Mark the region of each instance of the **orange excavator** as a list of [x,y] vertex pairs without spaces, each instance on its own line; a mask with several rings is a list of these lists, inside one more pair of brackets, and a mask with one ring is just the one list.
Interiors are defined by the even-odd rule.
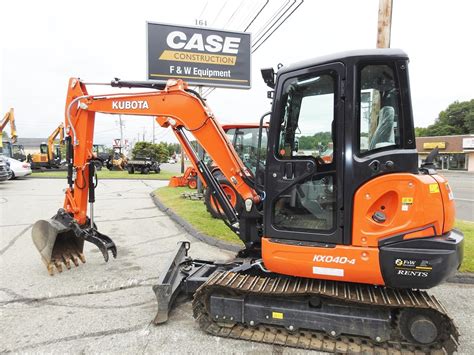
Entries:
[[[254,173],[256,172],[257,153],[257,146],[260,129],[259,123],[232,123],[228,124],[222,124],[222,128],[227,135],[239,157],[246,166]],[[233,207],[239,209],[238,203],[241,203],[235,190],[230,182],[225,177],[218,166],[210,159],[207,164],[212,173],[219,183],[225,194]],[[189,166],[182,176],[174,176],[170,179],[168,187],[188,187],[192,189],[197,189],[197,166]],[[215,218],[225,218],[222,208],[217,204],[212,197],[211,190],[206,188],[204,195],[204,203],[208,212]],[[265,124],[262,131],[262,139],[261,146],[266,150],[268,124]],[[260,162],[263,174],[264,166],[264,161],[263,158]],[[207,186],[204,180],[202,185]]]
[[[261,174],[257,177],[258,183],[263,183],[264,159],[257,159],[257,157],[262,156],[266,149],[267,145],[267,135],[268,125],[266,122],[260,130],[260,123],[234,123],[232,124],[223,124],[222,126],[239,157],[248,169],[254,174],[259,170]],[[242,200],[238,197],[238,193],[233,187],[231,182],[227,180],[218,165],[211,160],[207,163],[215,178],[216,178],[230,203],[237,210],[241,209]],[[208,212],[215,218],[226,218],[222,208],[212,196],[211,189],[206,188],[204,194],[204,203]],[[261,139],[260,143],[260,147],[258,147],[259,138]],[[257,162],[260,166],[257,170]]]
[[[246,244],[234,260],[223,263],[190,258],[190,242],[183,242],[154,288],[159,307],[154,323],[165,323],[174,300],[181,293],[193,296],[193,314],[202,329],[212,335],[340,353],[452,353],[456,351],[459,334],[453,321],[439,301],[424,290],[441,284],[460,267],[463,254],[463,235],[454,228],[455,207],[452,192],[447,181],[434,170],[435,150],[419,168],[415,140],[409,83],[407,54],[394,48],[348,52],[322,57],[283,67],[275,74],[273,69],[262,70],[263,79],[273,91],[272,111],[262,116],[261,122],[270,115],[263,181],[259,182],[260,167],[254,174],[245,166],[204,100],[181,80],[170,80],[166,83],[112,81],[113,87],[157,89],[153,92],[89,95],[86,84],[75,78],[69,80],[66,107],[68,182],[64,205],[52,219],[37,221],[32,230],[33,240],[50,272],[84,261],[83,246],[86,241],[95,244],[102,252],[105,260],[117,255],[117,247],[111,238],[99,232],[94,224],[95,174],[92,148],[95,113],[155,116],[158,123],[173,130],[187,155],[198,167],[198,174],[205,182],[226,216],[227,224]],[[238,211],[231,205],[206,164],[199,160],[185,133],[191,133],[217,165],[236,191],[242,203]],[[297,152],[298,135],[330,131],[334,146],[330,163],[312,153]]]
[[173,187],[188,187],[191,189],[196,189],[197,187],[197,174],[196,169],[192,166],[188,166],[185,171],[183,175],[179,176],[173,176],[170,180],[168,186]]

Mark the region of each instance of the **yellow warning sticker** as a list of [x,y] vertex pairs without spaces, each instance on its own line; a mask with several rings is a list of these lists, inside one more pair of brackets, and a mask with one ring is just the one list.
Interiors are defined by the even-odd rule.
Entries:
[[432,183],[434,184],[429,184],[429,189],[430,193],[438,193],[440,192],[439,187],[437,183]]
[[413,197],[402,197],[402,204],[413,204]]
[[283,313],[279,312],[272,312],[272,318],[277,319],[283,319]]

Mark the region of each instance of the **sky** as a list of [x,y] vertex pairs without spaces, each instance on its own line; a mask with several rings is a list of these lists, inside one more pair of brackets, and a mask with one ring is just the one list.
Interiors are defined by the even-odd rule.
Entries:
[[[4,114],[10,107],[14,107],[19,137],[47,137],[64,118],[64,107],[68,78],[74,76],[90,82],[108,82],[115,77],[130,80],[146,80],[146,21],[188,25],[195,25],[196,20],[206,20],[209,27],[241,31],[265,0],[181,0],[167,1],[157,0],[111,1],[83,0],[77,2],[46,0],[0,1],[0,115]],[[455,100],[464,101],[474,97],[473,81],[474,46],[472,46],[474,2],[469,0],[393,0],[391,48],[402,48],[410,57],[410,75],[415,125],[423,127],[433,123],[439,113]],[[252,56],[252,86],[251,90],[217,89],[208,96],[208,103],[220,122],[256,122],[271,106],[266,94],[268,89],[261,78],[260,68],[287,64],[344,50],[374,48],[376,43],[378,0],[305,0],[303,4]],[[111,145],[113,139],[120,137],[118,120],[116,116],[97,114],[94,142]],[[153,128],[152,118],[123,116],[125,138],[131,141],[140,137],[151,141]],[[255,38],[261,28],[286,0],[270,0],[269,4],[249,30]],[[175,138],[170,130],[155,126],[155,140],[174,142]],[[116,89],[100,86],[89,92],[100,94],[115,92]]]

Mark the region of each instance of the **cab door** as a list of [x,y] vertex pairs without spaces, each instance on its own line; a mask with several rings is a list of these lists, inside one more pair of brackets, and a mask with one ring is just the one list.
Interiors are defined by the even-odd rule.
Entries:
[[343,139],[344,101],[343,97],[344,65],[340,63],[329,64],[281,74],[278,80],[271,121],[265,174],[265,237],[293,241],[338,244],[342,242],[343,232],[341,223],[342,197],[342,155],[341,157]]

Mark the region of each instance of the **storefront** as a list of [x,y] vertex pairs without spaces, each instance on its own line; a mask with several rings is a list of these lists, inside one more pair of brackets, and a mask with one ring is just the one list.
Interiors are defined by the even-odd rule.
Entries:
[[445,170],[461,170],[474,172],[474,135],[456,135],[452,136],[419,137],[416,138],[416,144],[419,155],[419,163],[421,164],[432,150],[438,147],[439,151],[439,155],[435,158],[435,163],[438,169]]

